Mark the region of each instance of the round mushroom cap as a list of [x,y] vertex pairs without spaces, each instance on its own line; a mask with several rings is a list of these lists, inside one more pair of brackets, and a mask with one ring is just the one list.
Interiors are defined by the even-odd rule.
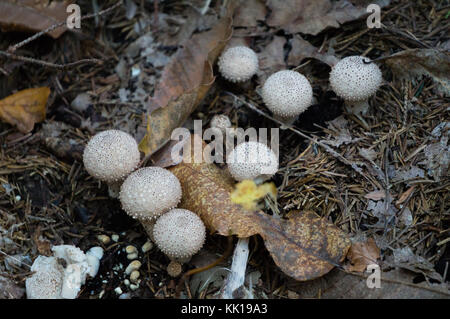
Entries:
[[312,104],[313,92],[311,85],[306,77],[297,72],[289,70],[282,70],[273,74],[267,79],[262,88],[262,98],[267,107],[277,116],[283,118],[290,118],[295,117],[303,112]]
[[205,238],[206,230],[201,218],[191,211],[184,209],[173,209],[159,217],[154,226],[153,235],[156,244],[171,260],[182,260],[190,257],[199,251],[203,245]]
[[251,141],[249,142],[244,142],[236,146],[234,150],[230,152],[229,156],[227,158],[227,163],[229,171],[235,180],[240,181],[248,179],[257,182],[261,182],[270,178],[278,171],[278,159],[275,153],[268,147],[264,144],[257,142]]
[[182,191],[180,183],[177,177],[169,171],[160,167],[144,167],[134,172],[128,176],[122,184],[119,196],[123,208],[131,217],[144,220],[154,219],[176,206],[181,199]]
[[365,57],[357,56],[349,56],[339,61],[333,68],[329,78],[331,87],[337,95],[347,101],[361,101],[365,100],[374,94],[382,83],[382,74],[378,66],[374,63],[369,63],[371,60]]
[[237,46],[228,49],[221,55],[218,62],[219,70],[223,77],[232,82],[242,82],[246,81],[256,74],[259,68],[258,62],[258,58],[255,52],[251,49],[245,46]]
[[90,175],[102,181],[110,183],[120,181],[124,179],[129,174],[138,166],[140,159],[140,155],[137,143],[133,137],[127,133],[117,130],[106,130],[95,135],[88,143],[83,154],[83,160],[85,168]]
[[211,128],[215,129],[219,129],[222,133],[225,133],[227,128],[230,128],[231,126],[231,122],[228,116],[223,114],[219,114],[221,115],[215,115],[212,119],[210,124]]

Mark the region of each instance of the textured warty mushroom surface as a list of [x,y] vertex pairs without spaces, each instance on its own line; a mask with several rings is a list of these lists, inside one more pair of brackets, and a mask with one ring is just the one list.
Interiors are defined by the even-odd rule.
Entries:
[[349,56],[339,61],[333,68],[330,74],[330,85],[335,93],[346,101],[358,101],[365,100],[376,92],[382,82],[382,74],[378,66],[374,63],[368,63],[371,59],[359,56]]
[[259,67],[258,62],[258,58],[255,52],[251,49],[247,47],[243,46],[237,46],[228,49],[220,56],[218,64],[219,70],[223,77],[232,82],[242,82],[250,79],[253,75],[257,73]]
[[63,279],[64,268],[58,262],[57,258],[54,257],[38,256],[31,267],[31,271],[35,272],[31,277],[27,278],[25,283],[27,298],[30,299],[60,299]]
[[117,130],[108,130],[96,134],[88,143],[83,154],[83,160],[85,168],[90,175],[102,181],[111,182],[121,181],[123,179],[137,167],[140,160],[140,155],[137,143],[133,137],[127,133]]
[[206,231],[205,227],[199,216],[189,210],[181,209],[172,209],[157,220],[154,226],[153,231],[155,242],[160,249],[170,258],[176,260],[182,259],[190,257],[199,251],[203,245],[205,239]]
[[132,217],[140,219],[152,219],[156,218],[177,205],[181,199],[182,192],[180,183],[176,176],[169,171],[159,167],[146,167],[138,170],[129,175],[122,185],[119,197],[122,204],[122,208]]
[[264,144],[257,142],[245,142],[236,146],[234,150],[230,152],[229,156],[227,158],[227,163],[229,171],[235,180],[240,181],[248,179],[251,180],[260,179],[260,181],[268,179],[276,173],[278,169],[278,160],[276,154],[268,147]]
[[289,70],[283,70],[272,74],[265,82],[262,89],[262,98],[267,107],[276,115],[282,118],[287,118],[296,116],[303,112],[312,104],[313,92],[311,85],[306,77],[297,72]]

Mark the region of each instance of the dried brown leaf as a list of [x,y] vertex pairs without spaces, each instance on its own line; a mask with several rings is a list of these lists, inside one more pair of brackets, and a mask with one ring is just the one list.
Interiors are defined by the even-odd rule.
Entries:
[[286,38],[281,36],[274,36],[272,40],[261,53],[258,54],[259,62],[258,80],[262,83],[264,82],[266,78],[270,76],[271,74],[286,68],[286,64],[284,58],[284,46],[286,43]]
[[384,61],[393,71],[396,75],[403,79],[413,80],[424,75],[431,77],[438,85],[439,90],[447,96],[450,96],[450,56],[448,53],[442,52],[436,49],[409,49],[397,53],[385,59]]
[[300,35],[294,35],[290,42],[292,48],[289,53],[288,60],[288,65],[297,66],[301,63],[303,59],[308,58],[314,58],[323,62],[327,64],[332,67],[340,60],[332,54],[324,53],[319,52],[319,49],[314,46],[307,41],[303,39]]
[[27,133],[33,130],[34,124],[42,121],[45,119],[46,111],[46,105],[48,97],[50,93],[50,89],[46,87],[37,88],[25,89],[0,100],[0,118],[12,125],[16,125],[20,132]]
[[217,23],[214,28],[207,32],[197,34],[183,44],[181,49],[174,56],[164,69],[162,77],[153,97],[149,99],[147,110],[146,134],[140,143],[140,150],[147,155],[152,154],[159,149],[169,140],[173,130],[182,125],[204,97],[215,80],[212,69],[212,65],[232,35],[232,19],[227,15]]
[[373,238],[369,238],[366,242],[359,242],[353,243],[351,247],[348,252],[347,257],[350,263],[345,269],[349,271],[364,272],[367,266],[373,264],[377,264],[377,260],[380,256],[380,250],[377,246]]
[[[331,1],[329,0],[267,0],[266,2],[272,13],[267,20],[268,25],[281,28],[289,33],[301,33],[315,35],[328,27],[338,28],[341,24],[361,18],[368,15],[367,9],[367,4],[358,3],[354,4],[348,0]],[[389,4],[390,0],[379,0],[371,2],[377,4],[383,7]]]
[[262,0],[246,0],[236,11],[234,18],[233,25],[236,27],[253,27],[257,26],[257,21],[264,21],[267,13],[266,7]]
[[383,190],[376,190],[378,191],[373,191],[365,195],[364,198],[369,199],[376,201],[381,200],[379,199],[384,199],[386,196],[386,192]]
[[[26,31],[37,32],[42,31],[55,24],[65,21],[69,15],[66,11],[67,6],[74,1],[23,0],[4,0],[0,2],[0,27],[3,31],[7,31],[11,30],[16,31]],[[60,27],[48,33],[52,38],[57,38],[64,33],[68,29],[65,27]]]
[[329,222],[312,212],[293,212],[289,214],[287,220],[276,218],[260,211],[246,211],[242,207],[231,202],[230,195],[234,188],[234,183],[227,171],[222,170],[215,165],[204,162],[198,163],[184,161],[169,169],[179,178],[183,192],[183,196],[179,207],[191,210],[200,216],[209,230],[225,236],[234,235],[241,237],[247,237],[257,234],[261,235],[268,250],[281,270],[290,276],[298,280],[309,280],[321,276],[329,271],[343,260],[350,246],[350,241],[345,233]]
[[312,280],[321,276],[327,273],[337,265],[344,260],[346,254],[351,244],[347,235],[333,224],[322,218],[313,212],[308,211],[304,212],[293,211],[288,214],[288,219],[275,219],[268,215],[262,214],[256,214],[257,220],[261,226],[262,230],[260,234],[264,240],[266,247],[271,254],[275,262],[282,271],[288,275],[300,281]]

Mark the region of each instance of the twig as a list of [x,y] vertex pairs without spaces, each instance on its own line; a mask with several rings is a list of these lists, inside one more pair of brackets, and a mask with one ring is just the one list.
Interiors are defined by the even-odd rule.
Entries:
[[[84,59],[77,61],[65,64],[57,64],[33,58],[27,57],[22,56],[14,54],[17,49],[27,44],[45,34],[61,26],[66,25],[67,21],[63,21],[53,25],[44,30],[39,32],[32,36],[14,45],[9,47],[7,51],[0,51],[0,55],[2,55],[8,58],[15,60],[19,60],[25,62],[32,63],[61,70],[87,63],[101,63],[102,61],[98,59]],[[82,20],[103,15],[107,14],[111,12],[116,8],[122,5],[122,0],[119,0],[117,3],[110,7],[97,13],[89,14],[80,18]]]
[[96,59],[84,59],[69,63],[65,64],[57,64],[41,60],[23,56],[17,55],[3,51],[0,50],[0,55],[6,56],[8,58],[36,64],[44,66],[58,69],[62,70],[79,65],[87,63],[102,63],[102,60]]
[[[66,25],[67,21],[63,21],[58,23],[51,26],[44,30],[39,32],[32,36],[8,48],[7,52],[12,53],[16,51],[19,48],[25,45],[41,36],[62,26]],[[122,0],[119,0],[117,3],[110,7],[97,13],[89,14],[81,17],[80,20],[82,20],[107,14],[111,12],[113,10],[121,5],[122,5]]]

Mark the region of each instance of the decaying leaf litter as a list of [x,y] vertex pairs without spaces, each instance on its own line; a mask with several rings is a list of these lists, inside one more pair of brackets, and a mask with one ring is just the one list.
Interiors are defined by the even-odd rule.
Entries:
[[[356,6],[351,19],[326,0],[312,8],[309,1],[291,1],[312,10],[308,17],[323,16],[320,10],[326,10],[326,17],[309,24],[302,16],[293,16],[280,1],[249,1],[235,12],[231,43],[245,42],[259,53],[262,73],[247,86],[238,87],[212,76],[218,74],[215,66],[206,78],[198,68],[194,83],[182,97],[171,101],[184,111],[183,106],[189,102],[190,108],[184,115],[189,128],[193,119],[202,119],[206,124],[214,114],[228,114],[236,127],[277,127],[258,95],[258,87],[264,78],[282,68],[293,68],[306,75],[313,85],[316,103],[296,121],[294,130],[281,131],[280,172],[273,179],[278,189],[278,202],[267,200],[264,214],[280,214],[282,217],[300,218],[301,212],[313,212],[348,236],[357,251],[330,273],[317,279],[303,283],[283,274],[286,271],[275,256],[275,263],[264,246],[264,236],[252,236],[248,274],[252,281],[253,294],[261,298],[342,297],[388,298],[388,297],[442,298],[448,296],[448,10],[437,2],[411,3],[406,1],[381,2],[383,29],[367,29],[363,9]],[[141,247],[148,240],[140,224],[129,218],[121,211],[120,204],[108,198],[105,186],[88,177],[80,161],[83,146],[94,133],[112,127],[132,133],[140,141],[146,133],[166,135],[167,128],[147,131],[148,114],[152,118],[150,98],[155,96],[154,90],[164,84],[164,68],[172,57],[183,56],[182,45],[192,37],[200,38],[219,24],[219,15],[225,16],[224,6],[214,1],[203,11],[204,1],[193,1],[191,6],[176,1],[160,1],[142,6],[129,0],[111,15],[85,21],[80,33],[67,32],[55,40],[43,37],[16,50],[14,53],[61,64],[92,57],[103,61],[101,65],[83,64],[62,73],[46,66],[29,64],[22,60],[2,59],[1,98],[31,87],[49,87],[51,89],[45,121],[30,132],[2,123],[1,192],[1,250],[10,257],[2,255],[2,275],[13,295],[20,294],[32,260],[51,243],[53,244],[72,243],[84,250],[94,245],[102,245],[106,250],[98,277],[87,283],[79,298],[116,298],[115,287],[123,285],[123,271],[116,265],[127,263],[125,254],[119,254],[129,243]],[[363,54],[380,62],[385,83],[371,102],[371,112],[363,120],[343,112],[342,101],[335,97],[328,85],[329,65],[348,55]],[[140,254],[142,282],[139,288],[126,296],[139,298],[169,298],[175,295],[176,282],[166,274],[167,258],[155,249]],[[386,277],[386,290],[370,291],[361,288],[365,273],[350,274],[344,271],[361,269],[361,261],[376,259]],[[208,237],[204,251],[187,268],[204,264],[226,250],[227,240],[216,234]],[[211,298],[220,289],[221,275],[200,291],[183,291],[189,297]],[[13,32],[1,33],[1,50],[5,50],[28,35]],[[209,91],[200,103],[191,90],[207,83]],[[102,244],[98,235],[119,235],[118,241]],[[81,3],[83,12],[93,12],[89,1]],[[115,3],[107,0],[98,11]],[[230,37],[223,32],[217,41]],[[374,254],[373,242],[381,253]],[[249,104],[269,116],[254,111]],[[372,249],[356,249],[369,244]],[[181,126],[182,119],[172,125]]]

